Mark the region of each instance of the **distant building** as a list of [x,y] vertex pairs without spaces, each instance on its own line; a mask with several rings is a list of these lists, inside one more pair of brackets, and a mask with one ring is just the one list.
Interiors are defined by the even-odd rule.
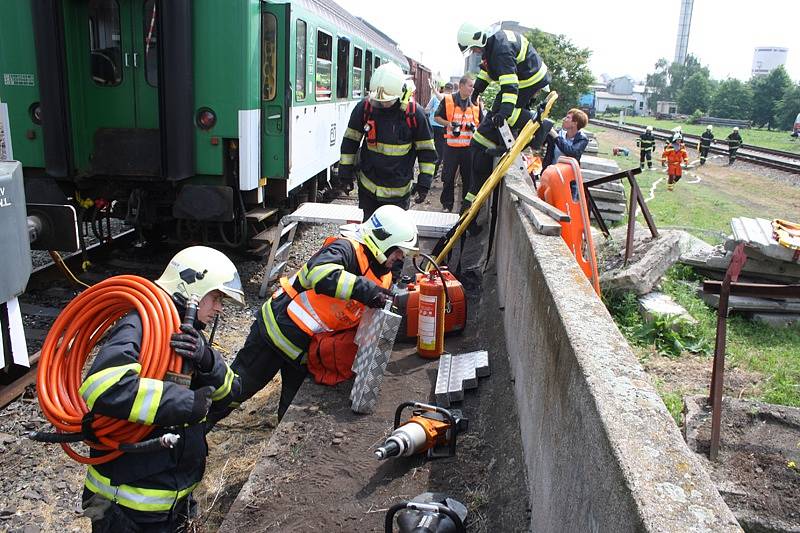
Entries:
[[677,103],[673,101],[658,101],[656,107],[656,115],[673,115],[677,113]]
[[766,75],[777,67],[785,65],[788,53],[788,48],[778,47],[758,47],[754,49],[753,62],[751,72],[752,76],[761,76]]
[[606,83],[598,88],[595,84],[595,107],[596,111],[601,113],[606,111],[610,107],[624,109],[628,109],[638,115],[649,115],[649,109],[647,100],[650,93],[644,85],[637,84],[631,77],[626,76],[607,79]]

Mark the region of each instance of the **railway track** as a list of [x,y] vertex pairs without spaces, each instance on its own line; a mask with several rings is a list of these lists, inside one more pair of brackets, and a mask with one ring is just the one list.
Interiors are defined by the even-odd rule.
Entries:
[[[784,151],[744,144],[737,153],[737,159],[759,165],[794,173],[800,173],[800,155]],[[646,127],[635,125],[619,125],[615,122],[599,119],[590,119],[592,124],[633,134],[640,135]],[[709,152],[717,154],[728,154],[727,143],[713,142]],[[653,135],[660,140],[671,139],[672,131],[653,127]],[[688,148],[696,148],[701,136],[692,135],[683,133]]]

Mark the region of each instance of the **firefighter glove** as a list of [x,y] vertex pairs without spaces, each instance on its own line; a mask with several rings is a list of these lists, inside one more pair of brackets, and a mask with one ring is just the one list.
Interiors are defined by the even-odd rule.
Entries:
[[185,359],[191,361],[195,367],[204,372],[210,371],[213,366],[213,354],[205,339],[201,333],[196,330],[193,326],[184,324],[180,326],[181,332],[172,334],[170,345],[176,352]]
[[558,134],[555,129],[553,129],[551,128],[547,133],[549,137],[553,139],[557,139],[558,138]]
[[393,297],[391,291],[382,287],[378,287],[377,293],[371,298],[367,304],[371,308],[384,308],[388,302],[393,300]]
[[492,124],[497,128],[501,127],[508,117],[500,113],[495,113],[491,118]]
[[419,204],[424,202],[430,189],[418,185],[416,188],[416,196],[414,200],[415,203]]
[[212,403],[212,395],[215,389],[213,386],[205,386],[194,391],[194,398],[189,423],[197,423],[204,419],[208,413]]

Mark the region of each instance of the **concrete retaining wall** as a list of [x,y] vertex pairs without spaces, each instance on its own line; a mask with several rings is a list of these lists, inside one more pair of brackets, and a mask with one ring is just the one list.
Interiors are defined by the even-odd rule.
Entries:
[[647,531],[741,531],[737,523],[695,456],[686,447],[676,426],[614,322],[559,237],[544,237],[535,231],[523,211],[507,192],[503,194],[496,246],[498,290],[504,310],[504,325],[518,408],[529,487],[533,531],[573,531],[600,532]]

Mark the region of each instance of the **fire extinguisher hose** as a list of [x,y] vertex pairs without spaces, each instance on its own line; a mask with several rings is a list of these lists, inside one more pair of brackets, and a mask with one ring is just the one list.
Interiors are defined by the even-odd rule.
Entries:
[[[119,319],[132,311],[138,312],[142,323],[142,336],[139,357],[140,377],[162,380],[167,371],[181,372],[181,359],[169,346],[171,334],[179,330],[180,320],[176,307],[167,294],[151,281],[133,275],[122,275],[107,279],[82,292],[67,305],[53,324],[42,347],[37,376],[37,385],[39,402],[44,415],[60,434],[72,434],[61,438],[50,438],[50,442],[57,441],[72,459],[85,464],[101,464],[119,457],[128,444],[140,442],[152,431],[153,427],[101,415],[85,418],[90,411],[79,391],[82,381],[82,372],[87,360],[107,329]],[[110,452],[97,457],[84,456],[73,449],[67,441],[76,441],[81,434],[85,443],[92,448]],[[48,441],[43,433],[38,440]]]
[[420,267],[416,260],[418,256],[423,258],[429,262],[429,268],[433,268],[438,274],[443,286],[443,290],[445,298],[445,309],[449,314],[451,307],[451,302],[447,285],[446,280],[441,269],[435,259],[429,255],[424,253],[417,253],[412,259],[412,263],[416,270],[422,274],[426,274],[428,273],[425,268]]

